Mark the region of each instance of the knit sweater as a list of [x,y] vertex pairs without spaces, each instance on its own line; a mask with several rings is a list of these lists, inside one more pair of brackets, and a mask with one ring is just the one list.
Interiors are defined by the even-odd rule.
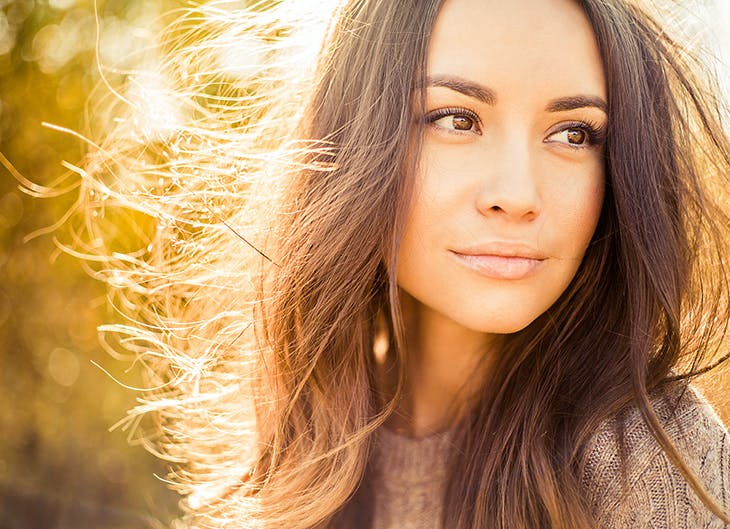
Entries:
[[[605,421],[589,443],[587,465],[581,480],[594,515],[601,529],[719,529],[727,526],[708,510],[654,439],[636,408],[630,408],[620,416]],[[379,434],[375,452],[374,470],[376,474],[374,529],[439,529],[446,476],[446,464],[452,445],[452,435],[449,431],[422,438],[407,438],[383,429]],[[655,399],[653,405],[667,433],[683,457],[703,483],[708,491],[727,510],[730,506],[730,436],[708,402],[690,387],[679,402],[667,396]],[[623,423],[623,435],[619,435],[617,425]],[[627,471],[622,472],[622,451]]]

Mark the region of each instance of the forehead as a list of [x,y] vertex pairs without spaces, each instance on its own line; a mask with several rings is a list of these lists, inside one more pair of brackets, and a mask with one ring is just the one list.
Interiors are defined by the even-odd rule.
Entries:
[[576,0],[445,0],[436,20],[429,45],[428,68],[430,75],[449,74],[486,84],[497,93],[498,101],[507,98],[548,99],[574,93],[588,93],[606,97],[605,78],[595,37],[589,21]]

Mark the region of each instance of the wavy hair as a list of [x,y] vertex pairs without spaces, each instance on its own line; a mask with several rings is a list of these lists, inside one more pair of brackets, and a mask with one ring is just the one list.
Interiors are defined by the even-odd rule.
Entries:
[[[110,285],[127,323],[103,327],[147,369],[149,387],[129,420],[149,412],[156,422],[148,446],[175,466],[171,478],[185,498],[189,522],[196,527],[367,528],[372,502],[368,465],[372,435],[395,408],[405,383],[404,327],[394,270],[417,162],[427,46],[441,0],[352,0],[309,14],[300,2],[262,2],[238,11],[215,1],[186,11],[164,32],[156,74],[130,74],[126,88],[113,94],[116,105],[102,104],[115,124],[90,151],[82,169],[77,251],[103,263],[95,272]],[[606,73],[609,100],[605,200],[596,233],[574,280],[558,301],[524,330],[505,338],[489,379],[454,427],[456,448],[451,458],[442,525],[457,528],[591,528],[591,513],[582,500],[580,479],[591,435],[602,422],[634,403],[654,436],[709,509],[729,524],[730,518],[708,494],[664,432],[650,399],[671,381],[683,384],[719,363],[730,316],[727,257],[730,228],[730,149],[717,89],[703,65],[634,0],[580,0],[595,33]],[[105,236],[103,217],[122,210],[137,231],[140,250],[120,252]],[[397,365],[397,388],[391,397],[375,374],[384,355]],[[149,120],[150,114],[167,109],[165,120]]]

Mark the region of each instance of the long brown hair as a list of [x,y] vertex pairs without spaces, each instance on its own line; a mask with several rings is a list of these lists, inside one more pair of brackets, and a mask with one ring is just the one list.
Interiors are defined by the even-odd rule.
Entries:
[[[173,477],[186,497],[191,519],[200,527],[367,527],[372,505],[368,467],[372,435],[397,405],[405,380],[404,328],[394,270],[418,156],[427,46],[441,0],[349,0],[339,8],[326,33],[316,70],[288,80],[285,43],[295,35],[291,24],[263,14],[259,5],[228,19],[224,9],[209,17],[186,17],[171,29],[165,76],[196,126],[140,141],[125,123],[89,156],[83,189],[88,212],[99,207],[97,191],[156,220],[146,239],[147,251],[120,257],[108,251],[103,277],[119,291],[134,323],[110,329],[129,337],[126,345],[151,368],[153,390],[137,412],[155,411],[159,433],[154,447],[179,466]],[[713,512],[730,523],[673,447],[654,411],[651,398],[671,382],[683,384],[712,363],[719,352],[730,315],[727,268],[730,147],[721,126],[720,105],[700,63],[632,1],[582,0],[581,4],[594,29],[606,72],[609,100],[605,199],[598,228],[576,277],[557,302],[526,329],[506,338],[486,384],[454,426],[455,441],[442,525],[455,528],[592,528],[591,512],[582,499],[581,478],[591,436],[601,423],[633,403],[666,453]],[[229,44],[243,35],[266,48],[263,65],[244,87],[208,77],[200,39],[218,50],[222,34]],[[378,381],[376,348],[395,363],[396,391],[387,393]],[[231,22],[223,31],[206,27],[210,19]],[[191,26],[201,37],[191,44]]]
[[[730,153],[714,104],[691,73],[697,65],[647,14],[623,1],[581,3],[593,26],[606,69],[610,105],[606,163],[607,194],[599,226],[578,275],[560,300],[532,325],[507,341],[470,413],[458,423],[443,521],[447,527],[591,527],[591,519],[579,484],[588,441],[602,421],[634,402],[657,440],[715,514],[725,517],[672,447],[649,401],[683,358],[695,366],[716,347],[728,316],[726,271],[721,260],[729,219],[706,192],[708,177],[727,179]],[[351,487],[365,470],[367,441],[356,436],[380,412],[372,370],[372,344],[378,311],[387,306],[390,329],[395,331],[391,352],[404,363],[396,284],[392,273],[413,161],[406,158],[413,128],[410,109],[419,104],[418,87],[423,86],[425,46],[440,1],[394,6],[384,2],[353,2],[335,33],[309,113],[308,134],[328,142],[326,161],[333,171],[308,173],[296,185],[296,211],[281,238],[292,268],[276,271],[275,291],[282,293],[268,322],[272,347],[288,359],[284,379],[298,372],[297,400],[288,402],[292,415],[274,414],[289,427],[287,449],[298,443],[317,443],[312,427],[338,409],[352,409],[352,414],[337,421],[341,445],[362,453],[348,480]],[[363,485],[352,510],[361,522],[367,487]],[[307,234],[306,245],[296,234]],[[702,313],[687,310],[702,305]],[[344,526],[355,524],[354,515]]]

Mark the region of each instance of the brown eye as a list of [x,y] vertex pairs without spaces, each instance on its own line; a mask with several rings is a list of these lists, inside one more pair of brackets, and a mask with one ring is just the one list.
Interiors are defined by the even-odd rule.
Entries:
[[426,118],[429,123],[437,128],[460,133],[472,133],[481,134],[480,123],[478,116],[468,109],[450,107],[437,110],[428,114]]
[[589,140],[587,132],[581,129],[573,128],[575,129],[569,129],[566,131],[568,143],[576,145],[580,145],[585,144]]
[[468,131],[472,129],[474,125],[474,121],[470,117],[462,115],[455,115],[452,119],[453,128],[457,130]]
[[559,143],[572,148],[587,148],[602,145],[604,141],[604,132],[602,128],[586,123],[568,123],[561,126],[563,127],[549,135],[544,141],[550,143]]

